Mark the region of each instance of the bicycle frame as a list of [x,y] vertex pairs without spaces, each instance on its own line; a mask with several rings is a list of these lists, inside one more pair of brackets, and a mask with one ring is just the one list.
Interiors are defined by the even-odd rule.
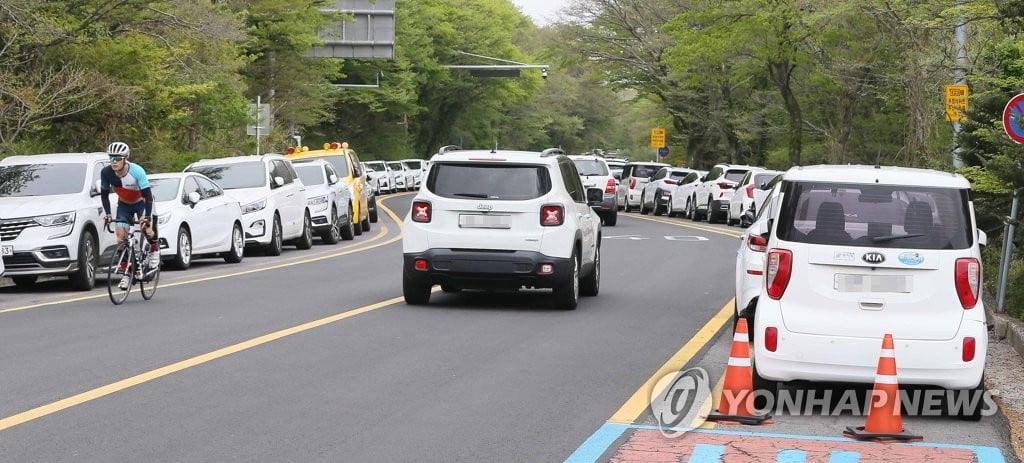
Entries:
[[[117,306],[125,301],[133,286],[139,285],[144,300],[150,300],[155,293],[159,278],[159,265],[152,269],[148,268],[148,262],[151,251],[148,245],[143,245],[141,237],[144,231],[134,223],[129,223],[130,229],[124,244],[119,243],[118,249],[115,253],[108,269],[108,293],[112,302]],[[114,233],[109,223],[105,225],[108,232]]]

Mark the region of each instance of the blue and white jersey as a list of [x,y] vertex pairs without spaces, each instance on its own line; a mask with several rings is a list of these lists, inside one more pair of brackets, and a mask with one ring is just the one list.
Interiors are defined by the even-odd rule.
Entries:
[[132,204],[137,203],[143,200],[142,190],[151,187],[145,170],[137,164],[129,163],[128,170],[124,177],[118,177],[112,167],[108,166],[103,169],[101,173],[101,191],[108,192],[112,186],[119,199],[119,203]]

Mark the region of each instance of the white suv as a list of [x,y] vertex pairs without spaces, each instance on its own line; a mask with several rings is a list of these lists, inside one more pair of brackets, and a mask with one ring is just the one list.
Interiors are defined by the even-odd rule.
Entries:
[[70,153],[7,157],[0,162],[0,178],[4,179],[0,192],[0,252],[4,262],[5,276],[11,277],[17,286],[31,286],[40,275],[67,275],[74,289],[89,290],[94,286],[96,270],[102,254],[112,255],[116,242],[114,235],[103,230],[103,215],[97,182],[103,167],[109,163],[106,153]]
[[[754,317],[754,386],[772,392],[775,382],[801,380],[872,384],[875,379],[880,341],[887,332],[895,339],[900,385],[928,385],[980,393],[987,349],[986,316],[980,296],[982,273],[980,248],[988,238],[976,228],[970,183],[960,175],[930,170],[867,166],[816,166],[792,168],[783,175],[779,197],[770,200],[768,220],[751,227],[767,238],[765,274]],[[961,411],[963,418],[980,419],[980,407]]]
[[226,194],[238,200],[241,204],[246,245],[257,245],[263,247],[267,255],[281,255],[284,240],[293,240],[298,249],[308,249],[312,247],[312,223],[304,187],[289,159],[276,153],[256,156],[241,156],[202,160],[189,165],[184,171],[202,173],[219,184]]
[[601,221],[590,207],[603,201],[604,188],[584,189],[575,165],[560,149],[551,148],[542,152],[469,150],[449,151],[445,147],[432,158],[428,176],[413,200],[411,209],[404,222],[403,241],[403,294],[408,304],[426,304],[429,300],[432,285],[439,284],[445,292],[454,292],[464,288],[517,289],[521,287],[553,288],[555,307],[570,310],[575,309],[580,295],[593,296],[599,292]]
[[751,170],[763,170],[759,167],[719,164],[711,168],[700,184],[695,189],[693,201],[694,206],[691,219],[695,221],[706,218],[709,223],[714,223],[727,220],[729,212],[729,204],[735,192],[735,188],[739,181]]

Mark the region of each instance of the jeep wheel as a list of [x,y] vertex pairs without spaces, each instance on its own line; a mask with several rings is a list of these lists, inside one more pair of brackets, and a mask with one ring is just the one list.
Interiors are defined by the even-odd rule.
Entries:
[[573,310],[577,308],[580,290],[579,278],[580,270],[580,259],[575,248],[569,260],[573,267],[564,280],[558,283],[553,289],[553,298],[555,307],[559,309],[568,310]]
[[583,278],[580,284],[580,295],[589,297],[598,295],[600,287],[600,248],[599,246],[595,249],[594,262],[594,266],[590,274]]
[[603,218],[605,226],[615,226],[617,222],[617,218],[618,212],[617,208],[613,208],[612,210],[604,213]]
[[415,280],[403,272],[403,295],[407,304],[412,305],[424,305],[429,302],[432,286]]

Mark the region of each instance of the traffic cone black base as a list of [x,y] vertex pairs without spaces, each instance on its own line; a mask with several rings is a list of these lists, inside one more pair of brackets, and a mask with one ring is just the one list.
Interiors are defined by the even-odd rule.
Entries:
[[882,442],[918,442],[923,440],[922,436],[910,434],[906,432],[896,433],[873,433],[865,432],[863,427],[847,427],[843,434],[844,436],[859,440]]
[[716,411],[712,411],[705,419],[708,421],[714,421],[723,424],[732,424],[755,425],[771,424],[775,423],[771,420],[772,414],[745,416],[747,415],[735,415],[721,414]]

